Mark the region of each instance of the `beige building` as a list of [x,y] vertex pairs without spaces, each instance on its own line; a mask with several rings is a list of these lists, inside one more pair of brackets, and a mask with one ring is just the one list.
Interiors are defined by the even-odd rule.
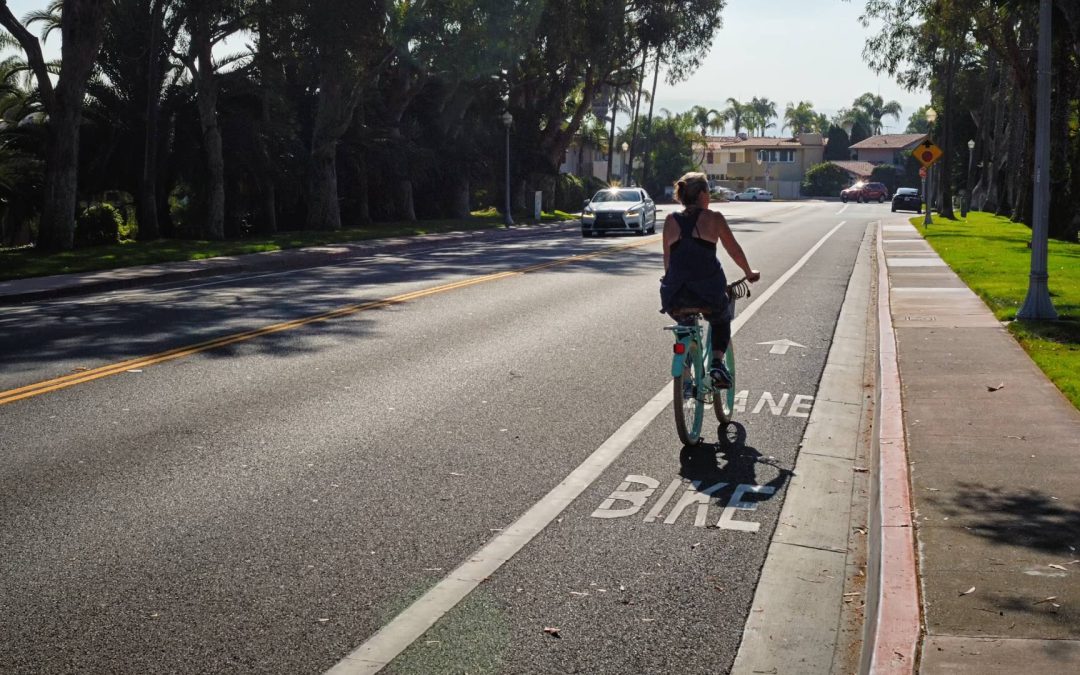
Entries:
[[753,137],[726,144],[722,148],[726,170],[724,174],[727,186],[737,190],[753,187],[760,187],[770,190],[776,197],[792,199],[800,196],[801,184],[806,173],[811,167],[823,162],[824,142],[820,133],[806,133],[790,138]]
[[705,144],[695,143],[692,150],[694,154],[693,161],[700,164],[700,171],[706,174],[710,182],[726,180],[729,154],[724,151],[725,146],[740,141],[739,137],[727,137],[714,136],[708,137]]

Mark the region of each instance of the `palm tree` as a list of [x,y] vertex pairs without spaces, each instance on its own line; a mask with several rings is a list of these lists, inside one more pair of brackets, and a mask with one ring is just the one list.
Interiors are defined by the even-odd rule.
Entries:
[[749,105],[759,118],[758,127],[761,131],[761,135],[764,135],[766,129],[775,127],[775,124],[771,123],[770,120],[777,117],[776,104],[768,99],[764,98],[753,97]]
[[606,150],[609,135],[604,120],[591,115],[589,115],[586,122],[582,126],[579,132],[578,160],[577,161],[578,171],[583,172],[584,156],[585,147],[588,145],[602,152]]
[[714,109],[708,109],[701,106],[694,106],[690,112],[694,125],[700,130],[700,141],[702,144],[702,155],[698,165],[704,162],[708,148],[708,144],[707,131],[711,128],[715,127],[718,123],[722,125],[722,122],[717,119],[722,115]]
[[833,124],[845,129],[850,138],[852,145],[871,136],[874,132],[873,121],[868,113],[861,108],[842,108],[833,119]]
[[740,102],[733,98],[727,98],[728,107],[723,110],[720,114],[722,120],[727,124],[732,125],[734,133],[737,137],[742,128],[746,127],[746,117],[750,110],[748,105]]
[[896,100],[885,102],[881,96],[867,92],[856,99],[853,104],[853,108],[865,112],[869,120],[871,129],[874,134],[881,134],[883,128],[882,119],[887,116],[892,117],[895,121],[899,121],[902,110],[901,106]]
[[833,124],[825,113],[817,113],[815,116],[813,126],[813,131],[819,133],[824,137],[828,135]]
[[800,101],[798,105],[792,103],[788,103],[784,115],[784,128],[789,130],[796,135],[809,132],[814,129],[815,124],[817,117],[813,109],[813,104],[808,101]]

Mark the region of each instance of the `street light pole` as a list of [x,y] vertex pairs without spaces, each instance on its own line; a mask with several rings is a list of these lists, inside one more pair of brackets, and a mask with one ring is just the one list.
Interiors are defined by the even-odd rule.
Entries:
[[[932,202],[930,193],[932,188],[932,181],[930,178],[930,168],[927,168],[927,175],[923,180],[924,191],[923,193],[926,204],[925,208],[924,227],[934,224],[931,213],[932,209]],[[928,136],[937,117],[936,111],[931,107],[926,110],[925,117],[928,123]]]
[[1051,100],[1050,76],[1051,60],[1051,0],[1040,0],[1038,56],[1038,69],[1034,188],[1034,218],[1031,247],[1032,253],[1028,292],[1024,304],[1016,315],[1019,320],[1052,320],[1058,318],[1050,297],[1048,287],[1048,223],[1050,194],[1049,187],[1050,106]]
[[961,203],[961,216],[965,219],[970,208],[972,185],[972,180],[973,160],[975,144],[975,140],[969,140],[967,144],[969,151],[969,158],[966,185],[964,197]]
[[623,153],[622,160],[622,174],[623,178],[622,181],[624,185],[629,185],[631,181],[629,179],[629,170],[627,164],[627,155],[629,148],[629,144],[625,141],[620,145]]
[[511,211],[511,196],[510,187],[511,183],[510,174],[510,130],[513,120],[512,114],[507,109],[502,114],[501,119],[506,129],[505,140],[505,200],[504,223],[507,228],[512,227],[513,223]]

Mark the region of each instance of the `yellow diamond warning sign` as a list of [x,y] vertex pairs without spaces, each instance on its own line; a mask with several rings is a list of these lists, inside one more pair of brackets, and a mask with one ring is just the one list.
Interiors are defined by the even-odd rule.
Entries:
[[912,151],[912,155],[925,167],[929,167],[933,164],[943,155],[943,151],[935,144],[931,140],[927,139],[921,143]]

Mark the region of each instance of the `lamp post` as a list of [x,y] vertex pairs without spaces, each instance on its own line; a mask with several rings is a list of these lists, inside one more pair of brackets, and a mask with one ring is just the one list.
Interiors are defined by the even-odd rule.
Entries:
[[1025,320],[1053,320],[1059,318],[1048,291],[1048,240],[1050,191],[1049,187],[1050,171],[1051,47],[1051,0],[1040,0],[1037,82],[1037,94],[1033,210],[1033,221],[1031,248],[1032,252],[1028,291],[1023,305],[1017,313],[1017,318]]
[[501,114],[501,119],[506,129],[505,140],[505,200],[504,223],[507,228],[512,227],[513,223],[511,212],[510,173],[510,130],[513,120],[512,114],[507,109]]
[[[923,182],[923,193],[926,204],[925,209],[924,226],[930,226],[933,222],[931,213],[932,207],[932,203],[930,195],[930,191],[932,187],[932,181],[929,175],[932,167],[927,169],[927,176]],[[925,113],[925,118],[928,123],[928,135],[931,130],[933,125],[937,118],[937,112],[930,106]]]
[[974,149],[976,144],[974,140],[970,140],[966,143],[969,150],[969,157],[966,187],[964,198],[961,203],[961,217],[966,218],[970,206],[972,187],[972,176]]
[[620,145],[623,153],[622,160],[622,165],[623,181],[624,185],[628,185],[630,182],[628,179],[627,154],[629,149],[629,144],[625,141]]

